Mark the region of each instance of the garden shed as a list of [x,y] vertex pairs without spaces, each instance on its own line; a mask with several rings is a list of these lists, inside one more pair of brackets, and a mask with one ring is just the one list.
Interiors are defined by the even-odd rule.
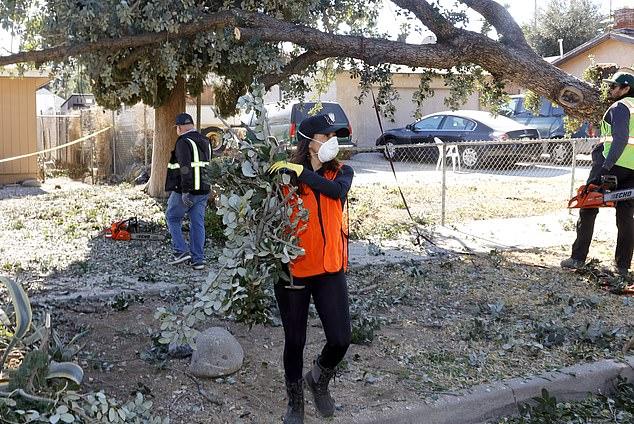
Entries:
[[[37,136],[36,127],[37,123],[36,98],[36,90],[45,84],[50,80],[44,73],[32,71],[26,72],[21,76],[17,76],[7,71],[0,71],[0,160],[35,152],[37,151]],[[37,157],[33,156],[26,158],[4,162],[0,162],[0,185],[13,183],[36,178],[38,174]]]

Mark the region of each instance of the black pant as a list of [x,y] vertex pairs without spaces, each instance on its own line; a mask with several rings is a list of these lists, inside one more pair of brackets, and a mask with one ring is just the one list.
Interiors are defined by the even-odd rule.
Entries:
[[[615,262],[617,267],[629,269],[631,264],[634,247],[634,200],[616,202],[617,243],[615,250]],[[592,239],[595,221],[599,208],[590,208],[588,209],[580,209],[576,228],[577,232],[577,238],[573,244],[571,257],[577,260],[586,261]],[[634,188],[634,170],[615,165],[611,169],[609,173],[617,177],[617,189]],[[603,162],[602,150],[595,148],[592,153],[593,162],[588,181],[594,178],[601,169]]]
[[311,296],[322,323],[326,338],[326,343],[322,350],[320,357],[320,363],[324,368],[334,369],[343,358],[350,344],[351,338],[351,325],[349,309],[349,299],[345,275],[343,271],[336,273],[304,278],[294,278],[294,284],[304,286],[301,290],[285,289],[283,281],[275,285],[275,295],[278,303],[285,334],[284,357],[284,367],[287,380],[291,382],[297,381],[302,378],[303,362],[303,352],[305,345],[309,305]]

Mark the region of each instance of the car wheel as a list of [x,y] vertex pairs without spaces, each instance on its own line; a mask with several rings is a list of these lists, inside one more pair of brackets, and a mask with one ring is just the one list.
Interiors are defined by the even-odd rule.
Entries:
[[461,161],[463,166],[467,168],[475,168],[480,164],[481,160],[480,154],[478,150],[473,146],[469,146],[461,148],[460,152]]
[[391,141],[387,141],[383,147],[384,147],[383,152],[384,157],[388,160],[390,160],[390,157],[393,161],[397,161],[400,160],[400,154],[399,150],[401,149],[396,149],[394,143]]
[[212,148],[213,156],[218,156],[222,154],[226,147],[224,139],[224,130],[220,128],[216,127],[209,127],[201,130],[201,134],[208,138]]
[[551,160],[556,164],[561,165],[570,164],[572,157],[572,146],[568,143],[556,143],[551,147],[550,152]]

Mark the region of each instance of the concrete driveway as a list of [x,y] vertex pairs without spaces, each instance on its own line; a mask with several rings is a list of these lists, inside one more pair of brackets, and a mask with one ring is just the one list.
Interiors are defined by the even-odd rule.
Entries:
[[[506,182],[511,183],[520,179],[546,179],[571,180],[571,167],[556,166],[545,163],[536,162],[524,163],[520,162],[513,166],[502,169],[479,169],[471,170],[463,169],[453,171],[449,160],[446,175],[447,181],[454,182],[458,181],[470,182],[483,180]],[[358,153],[344,163],[351,166],[355,172],[354,185],[360,185],[376,184],[397,185],[389,163],[380,152],[370,152],[368,153]],[[436,169],[436,163],[428,163],[406,162],[396,161],[394,164],[399,184],[404,185],[427,183],[440,183],[442,179],[442,171]],[[586,162],[581,166],[577,166],[575,170],[575,181],[586,181],[590,169]]]

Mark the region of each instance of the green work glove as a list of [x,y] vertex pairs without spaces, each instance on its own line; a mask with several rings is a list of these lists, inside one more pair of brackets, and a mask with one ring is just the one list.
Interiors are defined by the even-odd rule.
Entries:
[[269,168],[268,172],[271,173],[285,169],[295,172],[297,176],[300,176],[304,169],[303,165],[297,164],[291,162],[283,161],[276,162]]

